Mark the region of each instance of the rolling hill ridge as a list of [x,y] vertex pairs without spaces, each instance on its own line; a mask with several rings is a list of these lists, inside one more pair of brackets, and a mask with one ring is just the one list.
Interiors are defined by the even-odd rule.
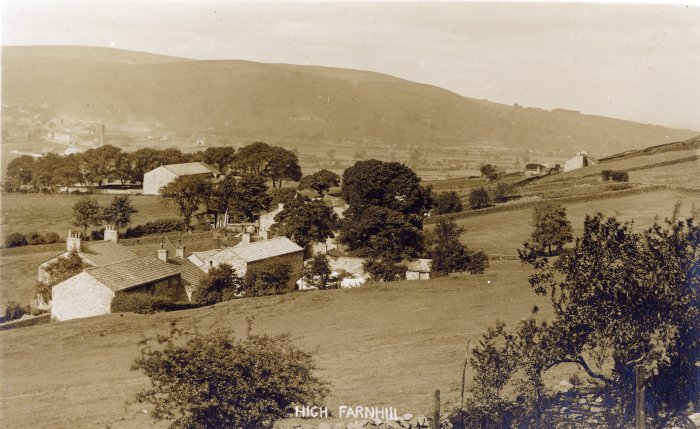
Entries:
[[105,121],[136,121],[161,124],[169,129],[281,141],[325,141],[376,142],[405,147],[492,145],[513,148],[532,148],[569,151],[585,149],[601,155],[685,139],[697,133],[556,109],[551,111],[507,105],[467,98],[441,88],[412,82],[380,73],[323,67],[257,63],[233,60],[204,61],[104,48],[78,47],[2,47],[2,80],[3,104],[29,110],[41,106],[55,116],[98,118]]

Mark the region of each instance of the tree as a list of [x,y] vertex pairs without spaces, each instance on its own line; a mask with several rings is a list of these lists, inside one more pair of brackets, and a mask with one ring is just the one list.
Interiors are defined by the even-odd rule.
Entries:
[[238,182],[238,177],[230,173],[219,182],[213,186],[212,191],[206,201],[207,212],[213,214],[216,227],[225,226],[223,216],[231,211],[236,199],[240,193]]
[[315,190],[320,198],[322,198],[325,192],[329,190],[331,187],[340,185],[341,177],[335,173],[324,169],[313,174],[302,177],[299,186],[299,190],[307,189],[311,189]]
[[212,305],[217,303],[234,299],[243,289],[243,282],[241,278],[237,276],[236,271],[228,264],[222,264],[218,266],[210,269],[206,277],[201,280],[197,288],[193,293],[192,300],[203,305]]
[[281,262],[268,262],[261,265],[257,265],[248,269],[244,278],[244,291],[246,296],[260,296],[272,294],[280,294],[289,291],[289,285],[292,273],[292,268],[289,264]]
[[360,256],[381,257],[394,260],[415,256],[421,252],[423,247],[423,237],[422,233],[423,217],[432,207],[431,190],[420,186],[420,178],[407,166],[394,162],[387,163],[376,160],[359,161],[343,173],[342,188],[343,199],[351,207],[344,213],[345,217],[340,224],[340,241]]
[[47,275],[48,281],[37,284],[37,293],[42,297],[44,301],[48,303],[51,299],[52,286],[62,282],[80,273],[86,266],[82,259],[76,250],[72,250],[64,257],[60,257],[47,265],[44,270]]
[[369,274],[371,278],[377,281],[388,282],[404,279],[406,275],[407,267],[402,264],[398,264],[391,260],[369,258],[363,262],[363,270]]
[[298,159],[295,153],[280,147],[271,147],[269,154],[269,158],[265,168],[266,175],[272,180],[273,188],[277,186],[281,187],[283,179],[298,181],[302,178],[302,174]]
[[494,190],[494,194],[493,201],[501,203],[506,202],[510,199],[510,195],[511,195],[513,191],[513,186],[509,183],[499,182]]
[[423,249],[423,235],[421,229],[416,225],[412,223],[401,213],[384,207],[370,206],[364,209],[359,209],[352,207],[345,211],[345,218],[340,221],[341,235],[339,239],[347,248],[358,256],[380,258],[397,261],[406,258],[414,258],[420,255]]
[[27,185],[31,183],[34,175],[36,165],[36,161],[34,157],[27,155],[23,155],[14,159],[8,164],[6,173],[8,177],[17,179],[21,185]]
[[493,181],[497,179],[499,174],[498,168],[491,164],[485,164],[480,167],[480,171],[482,175],[488,179],[489,181]]
[[461,212],[463,210],[463,206],[460,198],[456,191],[450,191],[437,194],[433,198],[433,214],[438,215]]
[[82,228],[84,235],[87,235],[87,229],[91,226],[100,226],[103,220],[101,207],[95,198],[89,197],[81,197],[73,206],[74,219],[72,223],[74,226]]
[[325,242],[326,239],[334,237],[334,232],[338,223],[338,217],[334,211],[321,200],[313,200],[299,194],[297,197],[286,204],[283,209],[274,218],[275,222],[272,226],[273,232],[277,235],[284,235],[303,247],[316,242]]
[[268,210],[272,199],[268,192],[268,187],[263,178],[250,175],[245,175],[237,181],[235,188],[234,196],[229,205],[233,217],[239,221],[250,222],[254,221],[257,215],[261,212]]
[[535,206],[532,221],[533,231],[531,235],[532,241],[542,249],[547,249],[549,255],[552,255],[552,246],[556,246],[559,250],[567,243],[573,241],[573,235],[571,223],[566,216],[566,209],[562,206],[556,203],[542,203]]
[[[599,214],[585,217],[583,236],[576,240],[574,248],[557,259],[542,255],[539,247],[527,244],[519,252],[521,260],[536,270],[528,279],[535,293],[550,298],[554,315],[548,322],[538,322],[533,318],[522,321],[511,333],[502,328],[496,335],[506,342],[507,349],[497,353],[491,350],[503,367],[514,366],[522,370],[525,377],[515,383],[517,393],[529,399],[523,402],[529,415],[535,418],[543,405],[543,377],[548,370],[562,364],[574,364],[584,371],[590,380],[595,380],[604,396],[608,398],[608,427],[622,427],[633,418],[635,366],[642,363],[646,368],[646,411],[654,420],[654,427],[664,427],[669,418],[684,412],[688,403],[700,400],[700,368],[696,364],[700,351],[700,297],[697,292],[700,287],[700,228],[693,218],[678,221],[675,216],[662,223],[657,222],[640,233],[633,230],[631,222],[622,222]],[[488,348],[483,345],[477,348],[480,353],[488,352]],[[504,375],[510,380],[513,373]]]
[[473,210],[488,207],[490,204],[490,199],[488,191],[482,187],[474,189],[470,192],[469,197],[470,206]]
[[303,278],[305,282],[321,289],[325,289],[329,287],[329,282],[331,274],[332,273],[328,258],[325,254],[319,252],[307,261],[304,267],[303,274]]
[[206,334],[185,334],[173,325],[170,335],[146,340],[140,356],[132,363],[132,370],[140,370],[151,379],[151,387],[139,392],[136,397],[138,401],[153,404],[152,418],[159,421],[170,421],[169,429],[200,428],[220,429],[272,427],[274,420],[284,418],[292,405],[320,403],[328,393],[328,384],[314,374],[316,369],[311,355],[296,347],[291,341],[289,335],[273,336],[249,334],[247,338],[237,339],[230,332],[219,330]]
[[5,237],[4,246],[6,248],[19,247],[28,245],[28,241],[26,236],[21,233],[10,233]]
[[137,209],[133,207],[131,198],[127,195],[120,195],[114,197],[109,205],[103,209],[103,219],[108,225],[112,226],[118,230],[127,226],[130,223],[132,214],[138,213]]
[[200,204],[204,203],[211,193],[212,187],[210,182],[203,178],[196,176],[180,176],[165,186],[161,190],[161,197],[166,201],[172,201],[177,205],[180,211],[180,215],[183,219],[183,224],[185,229],[189,229],[192,217],[199,208]]
[[483,252],[473,252],[460,242],[459,238],[464,230],[457,225],[454,217],[443,217],[438,220],[430,237],[433,247],[430,253],[432,260],[431,271],[437,275],[446,275],[453,272],[459,272],[468,271],[472,274],[476,274],[483,273],[488,266],[488,259]]
[[83,174],[86,180],[91,183],[95,183],[100,186],[106,181],[116,177],[116,169],[117,163],[121,154],[121,149],[111,145],[106,145],[96,148],[90,149],[84,153],[82,157],[83,161]]
[[246,174],[264,177],[267,165],[270,158],[271,147],[267,144],[263,142],[255,142],[239,149],[235,156],[234,165],[240,175]]
[[235,157],[235,149],[232,147],[210,147],[200,154],[200,160],[210,165],[216,166],[221,173],[226,174],[231,170]]

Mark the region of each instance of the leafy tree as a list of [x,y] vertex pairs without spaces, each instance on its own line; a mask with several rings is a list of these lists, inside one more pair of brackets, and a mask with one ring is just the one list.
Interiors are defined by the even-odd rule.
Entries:
[[423,217],[431,208],[432,202],[430,195],[431,191],[420,186],[420,178],[407,166],[394,162],[387,163],[376,160],[359,161],[343,173],[342,192],[343,198],[350,207],[345,213],[345,218],[340,224],[340,241],[360,256],[382,257],[388,259],[397,260],[403,257],[412,257],[420,253],[423,247],[422,223]]
[[566,209],[562,206],[556,203],[549,202],[539,204],[534,208],[532,221],[533,231],[531,235],[532,241],[542,249],[547,249],[549,255],[552,255],[552,246],[556,246],[559,250],[567,243],[573,241],[573,235],[571,223],[566,216]]
[[507,202],[510,198],[510,197],[513,192],[513,187],[510,183],[499,182],[494,190],[494,195],[493,200],[500,203]]
[[315,190],[320,198],[322,198],[325,192],[329,190],[331,187],[340,185],[341,177],[335,173],[324,169],[313,174],[302,177],[299,186],[299,190],[307,189],[311,189]]
[[297,197],[285,205],[283,209],[274,218],[275,222],[272,226],[273,232],[277,235],[283,235],[288,237],[303,247],[316,242],[323,242],[328,238],[334,237],[334,231],[338,223],[338,217],[334,211],[321,200],[313,200],[299,194]]
[[232,147],[227,147],[209,147],[199,156],[200,160],[210,165],[216,166],[220,172],[224,174],[228,173],[233,165],[235,157],[235,149]]
[[62,282],[80,273],[86,266],[76,250],[71,250],[67,256],[58,258],[46,266],[44,270],[49,280],[44,283],[37,284],[37,293],[42,297],[45,302],[49,302],[51,299],[52,286]]
[[[511,332],[497,326],[498,332],[488,336],[505,341],[505,349],[495,349],[484,342],[477,348],[478,356],[487,354],[502,368],[519,368],[524,377],[515,383],[516,393],[526,399],[520,402],[525,409],[519,415],[528,415],[535,421],[545,403],[543,381],[546,371],[562,364],[575,364],[584,371],[589,379],[596,381],[609,401],[607,417],[609,427],[622,427],[633,418],[635,380],[634,369],[637,364],[645,365],[647,376],[646,410],[654,420],[654,427],[664,427],[670,418],[685,411],[688,403],[700,400],[700,368],[696,364],[700,351],[700,297],[697,292],[700,287],[700,228],[692,218],[681,220],[674,218],[653,225],[640,233],[633,230],[631,222],[622,222],[599,214],[585,217],[583,236],[576,240],[574,248],[556,260],[542,255],[538,246],[527,245],[519,251],[521,260],[536,270],[528,280],[536,293],[550,298],[554,315],[549,322],[538,322],[533,318],[523,321]],[[487,384],[478,380],[490,371],[483,365],[476,369],[476,392]],[[502,374],[507,381],[514,379],[513,371]]]
[[268,190],[271,200],[270,204],[276,207],[278,203],[287,204],[293,200],[297,195],[297,191],[295,188],[287,187],[283,187],[281,188],[273,188]]
[[307,261],[304,267],[303,274],[303,278],[307,283],[317,287],[320,289],[325,289],[329,288],[330,284],[331,269],[328,258],[325,254],[319,252]]
[[497,179],[499,174],[498,168],[491,164],[486,164],[481,166],[480,170],[481,174],[485,177],[490,181],[493,181]]
[[384,162],[372,159],[367,161],[361,161],[344,171],[342,182],[342,194],[344,201],[352,207],[378,206],[397,211],[407,216],[416,215],[419,219],[430,210],[432,203],[429,190],[420,186],[420,179],[415,172],[405,165],[397,162]]
[[263,178],[250,175],[245,175],[236,183],[234,197],[229,206],[233,217],[241,221],[253,221],[259,213],[268,210],[270,205],[271,197],[268,193],[268,187]]
[[302,174],[297,155],[292,151],[279,147],[272,147],[269,153],[269,159],[266,165],[265,171],[267,176],[272,180],[273,188],[277,186],[281,187],[283,179],[298,181],[302,178]]
[[60,186],[70,187],[79,184],[86,182],[81,170],[82,158],[82,154],[72,154],[65,157],[61,157],[54,165],[54,183]]
[[103,220],[101,207],[95,198],[91,197],[81,197],[73,206],[73,212],[74,218],[72,225],[82,228],[84,235],[87,235],[87,229],[91,226],[100,226]]
[[91,183],[95,183],[101,186],[104,182],[116,177],[116,169],[117,163],[122,153],[120,149],[111,145],[107,145],[96,148],[90,149],[82,155],[83,163],[83,174],[86,180]]
[[450,217],[443,217],[438,220],[434,230],[430,236],[433,246],[430,254],[432,258],[431,271],[437,275],[446,275],[453,272],[461,272],[468,271],[472,274],[476,274],[483,273],[488,266],[488,259],[483,252],[472,252],[458,240],[463,230],[456,223],[454,218]]
[[238,277],[234,269],[229,264],[222,264],[217,267],[210,269],[206,277],[202,279],[197,288],[193,293],[192,300],[203,305],[212,305],[216,303],[234,299],[236,294],[243,290],[243,283],[242,278]]
[[17,179],[21,185],[28,185],[32,182],[36,165],[36,161],[34,157],[27,155],[23,155],[14,159],[8,164],[6,173],[8,177]]
[[296,347],[287,335],[273,336],[249,334],[247,338],[237,339],[230,332],[219,330],[206,334],[185,334],[173,325],[170,335],[146,340],[140,356],[132,363],[132,370],[142,370],[151,380],[151,386],[137,394],[137,401],[153,404],[154,408],[152,415],[155,420],[170,422],[169,429],[200,428],[251,428],[272,427],[276,419],[285,418],[292,405],[320,403],[328,393],[328,384],[314,374],[316,369],[311,355]]
[[463,206],[460,198],[456,191],[450,191],[437,194],[433,198],[433,214],[438,215],[461,212],[463,210]]
[[126,182],[131,180],[134,176],[132,169],[133,162],[132,161],[132,155],[127,153],[121,153],[116,156],[115,164],[114,177],[120,181],[123,186]]
[[180,176],[165,186],[161,190],[161,197],[166,201],[174,202],[178,207],[180,211],[180,215],[183,219],[183,223],[185,230],[190,227],[192,217],[202,203],[206,201],[212,190],[212,186],[210,182],[203,178],[198,176]]
[[113,198],[109,206],[105,207],[103,210],[103,219],[108,225],[112,226],[118,230],[127,226],[130,223],[132,214],[138,213],[137,209],[133,207],[131,198],[127,195],[118,195]]
[[267,144],[263,142],[255,142],[239,149],[235,156],[234,165],[239,174],[241,175],[245,174],[258,176],[262,177],[266,176],[266,172],[267,164],[270,158],[271,147]]
[[284,293],[290,290],[290,283],[292,272],[292,268],[289,264],[281,262],[268,262],[261,265],[257,265],[248,269],[244,278],[244,291],[246,296],[259,296]]
[[423,251],[423,237],[422,230],[399,212],[384,207],[370,206],[364,209],[360,209],[352,207],[345,211],[345,218],[340,221],[341,234],[339,238],[340,242],[346,245],[349,250],[362,257],[384,258],[397,261],[404,258],[415,258]]
[[223,221],[222,216],[232,210],[234,202],[239,193],[238,178],[232,174],[229,174],[212,187],[212,191],[206,201],[207,212],[214,215],[215,223],[217,227],[222,226]]
[[490,205],[490,199],[488,191],[482,187],[473,189],[470,193],[469,196],[470,207],[473,209],[479,209],[487,207]]
[[407,267],[402,264],[398,264],[393,261],[381,259],[369,258],[363,262],[363,268],[371,277],[373,279],[377,281],[388,282],[400,280],[405,278]]

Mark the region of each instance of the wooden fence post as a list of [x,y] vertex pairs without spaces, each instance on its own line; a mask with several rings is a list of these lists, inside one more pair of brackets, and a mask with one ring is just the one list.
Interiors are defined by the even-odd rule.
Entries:
[[644,365],[636,365],[635,368],[636,388],[635,395],[635,415],[636,429],[646,429],[645,397],[645,370]]
[[435,389],[434,394],[434,406],[433,425],[433,429],[440,429],[440,391],[439,389]]

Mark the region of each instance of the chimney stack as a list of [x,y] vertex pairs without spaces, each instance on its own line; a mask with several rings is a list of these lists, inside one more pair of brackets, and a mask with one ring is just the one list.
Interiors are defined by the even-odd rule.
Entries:
[[115,243],[119,242],[118,241],[118,232],[110,225],[108,225],[104,231],[104,241],[111,241]]
[[69,232],[66,243],[66,250],[69,251],[75,250],[79,252],[81,249],[81,238],[79,234],[80,233],[77,233],[73,234],[71,230]]
[[158,259],[162,261],[167,262],[168,258],[168,250],[164,248],[164,244],[162,243],[161,242],[161,247],[158,251]]
[[182,241],[180,240],[178,240],[178,246],[176,249],[176,257],[185,258],[185,248],[186,247],[182,246]]

